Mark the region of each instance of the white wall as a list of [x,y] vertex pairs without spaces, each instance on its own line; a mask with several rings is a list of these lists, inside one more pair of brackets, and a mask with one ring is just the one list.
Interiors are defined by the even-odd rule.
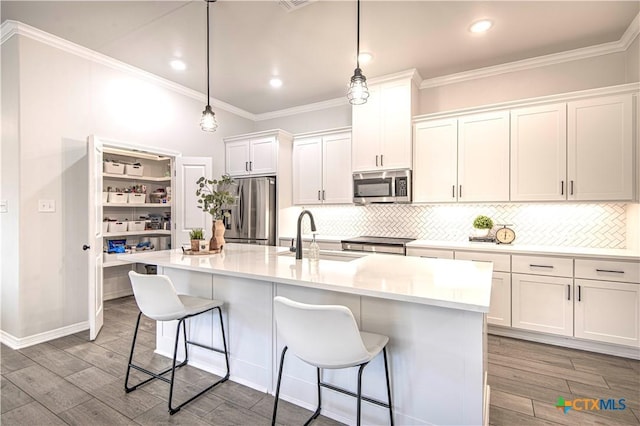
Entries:
[[[3,75],[2,104],[17,103],[17,90],[3,90],[12,84],[19,89],[19,137],[4,123],[18,118],[9,108],[3,112],[2,179],[3,198],[12,196],[12,215],[20,215],[8,222],[17,232],[5,232],[4,214],[2,240],[3,254],[8,246],[19,255],[19,271],[3,268],[2,330],[18,339],[52,331],[87,321],[87,253],[81,250],[82,242],[87,240],[86,213],[83,209],[88,189],[79,177],[86,173],[86,137],[90,134],[156,147],[172,149],[189,156],[212,156],[214,163],[214,175],[224,171],[223,136],[253,131],[253,123],[249,120],[215,109],[221,127],[213,134],[200,131],[199,120],[205,103],[150,81],[136,74],[95,62],[26,37],[15,35],[2,45]],[[56,213],[38,213],[37,206],[38,199],[51,199],[56,201]],[[6,191],[8,178],[14,184],[18,182],[13,176],[19,174],[19,199]],[[15,241],[27,241],[16,250]],[[16,76],[19,62],[19,84]],[[19,156],[14,152],[19,145]]]
[[345,104],[316,111],[302,113],[284,117],[256,121],[255,126],[256,131],[275,129],[279,128],[287,131],[293,134],[351,126],[351,105],[347,102],[345,94]]
[[626,82],[636,82],[640,81],[640,37],[636,37],[629,47],[626,52]]
[[19,250],[22,244],[19,238],[18,226],[19,220],[19,148],[19,88],[18,41],[14,38],[3,44],[0,50],[2,67],[1,78],[1,113],[2,119],[0,149],[0,199],[8,201],[8,213],[0,213],[0,287],[2,302],[0,324],[0,329],[12,334],[17,333],[18,327]]

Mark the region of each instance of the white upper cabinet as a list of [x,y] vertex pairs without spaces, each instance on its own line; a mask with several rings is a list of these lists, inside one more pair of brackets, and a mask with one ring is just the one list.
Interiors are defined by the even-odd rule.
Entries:
[[601,200],[633,200],[633,194],[633,99],[631,93],[570,102],[568,104],[568,132],[567,136],[568,156],[568,199],[596,201]]
[[411,123],[417,90],[411,76],[392,81],[369,85],[370,96],[365,104],[352,106],[352,168],[354,172],[378,170],[403,169],[410,169],[412,161],[412,147],[411,142],[412,130]]
[[511,111],[511,201],[548,201],[565,200],[567,196],[566,166],[567,162],[566,139],[566,103],[554,104],[516,109]]
[[244,140],[236,140],[225,143],[226,169],[227,174],[234,176],[263,175],[277,174],[277,164],[278,144],[276,136],[265,136],[267,137],[252,138]]
[[297,138],[294,140],[293,155],[293,204],[301,205],[339,203],[352,203],[351,143],[351,136],[349,132],[343,132]]
[[509,201],[509,111],[499,111],[460,117],[458,121],[458,200],[464,202],[488,202]]
[[415,126],[414,143],[413,186],[413,196],[414,202],[446,202],[457,201],[457,118],[417,123]]

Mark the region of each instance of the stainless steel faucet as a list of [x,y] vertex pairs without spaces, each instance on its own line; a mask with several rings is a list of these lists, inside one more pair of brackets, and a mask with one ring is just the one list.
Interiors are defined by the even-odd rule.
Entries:
[[301,223],[303,218],[305,214],[309,216],[312,233],[316,231],[315,222],[313,216],[309,210],[303,210],[300,214],[298,218],[297,225],[297,235],[295,251],[296,255],[296,260],[302,259],[302,248],[301,227]]

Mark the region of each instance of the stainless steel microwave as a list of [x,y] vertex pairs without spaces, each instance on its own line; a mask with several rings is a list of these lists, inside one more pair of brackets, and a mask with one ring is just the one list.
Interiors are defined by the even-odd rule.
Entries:
[[391,171],[369,172],[353,173],[353,202],[357,204],[382,203],[411,203],[411,170],[393,170]]

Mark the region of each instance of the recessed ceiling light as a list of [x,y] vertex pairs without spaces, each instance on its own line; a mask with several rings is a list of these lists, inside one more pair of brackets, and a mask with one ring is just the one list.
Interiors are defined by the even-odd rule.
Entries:
[[367,63],[371,61],[373,57],[373,56],[371,53],[367,52],[361,52],[358,58],[360,63]]
[[283,84],[282,80],[280,78],[274,77],[269,82],[272,87],[277,88],[281,87]]
[[186,69],[186,65],[183,61],[178,59],[175,59],[171,61],[170,64],[173,69],[178,71],[182,71]]
[[480,33],[488,31],[493,25],[493,21],[485,19],[477,21],[470,26],[469,31],[473,33]]

